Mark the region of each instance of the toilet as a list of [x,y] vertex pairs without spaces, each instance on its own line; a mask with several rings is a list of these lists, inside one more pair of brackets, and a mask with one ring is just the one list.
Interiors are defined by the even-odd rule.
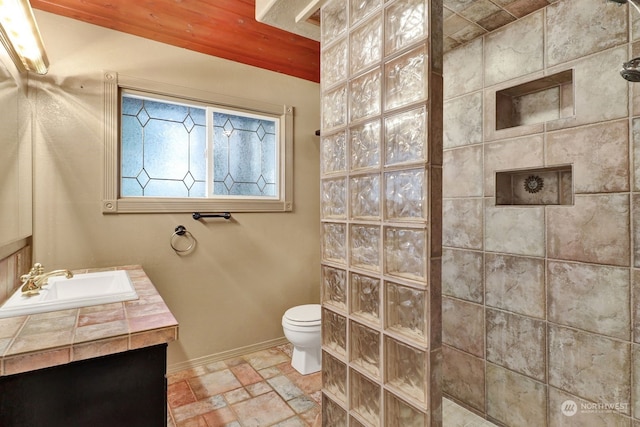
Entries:
[[287,339],[293,346],[292,360],[291,364],[293,368],[303,375],[314,373],[321,370],[321,308],[320,304],[308,304],[293,307],[287,310],[282,317],[282,323],[284,334]]

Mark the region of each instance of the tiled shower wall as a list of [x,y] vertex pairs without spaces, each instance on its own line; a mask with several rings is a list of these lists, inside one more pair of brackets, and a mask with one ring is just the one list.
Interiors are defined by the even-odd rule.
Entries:
[[441,329],[440,268],[441,246],[442,110],[441,40],[442,3],[438,0],[333,0],[322,7],[321,79],[322,83],[321,195],[323,342],[323,422],[325,426],[441,426],[440,374],[441,370]]
[[[634,8],[600,0],[560,0],[539,11],[444,55],[443,275],[443,394],[503,426],[537,426],[640,426],[640,83],[628,83],[617,74],[623,62],[640,55],[640,16]],[[571,164],[573,203],[569,205],[495,206],[496,171],[549,167]],[[530,106],[529,119],[518,126],[496,130],[496,92],[567,70],[573,70],[572,90],[563,90],[553,103],[546,99]],[[574,108],[568,117],[564,108]]]
[[[0,305],[9,298],[21,283],[20,280],[20,276],[27,273],[31,266],[32,252],[32,248],[30,244],[28,244],[5,258],[0,259]],[[0,342],[2,336],[0,331]]]

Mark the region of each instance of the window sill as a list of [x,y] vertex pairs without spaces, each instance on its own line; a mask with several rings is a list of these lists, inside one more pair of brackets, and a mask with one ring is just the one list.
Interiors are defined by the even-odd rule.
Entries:
[[162,198],[146,198],[129,198],[114,200],[103,200],[102,210],[104,214],[149,213],[184,213],[200,211],[204,212],[217,211],[246,212],[288,212],[293,210],[293,205],[291,201],[285,201],[275,200],[271,201],[257,200],[215,200],[203,199],[193,200]]

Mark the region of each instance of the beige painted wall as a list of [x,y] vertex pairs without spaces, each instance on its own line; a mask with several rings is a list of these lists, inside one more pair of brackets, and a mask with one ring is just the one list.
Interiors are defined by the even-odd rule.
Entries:
[[32,181],[31,159],[32,155],[30,110],[27,98],[27,73],[19,73],[5,49],[0,48],[0,104],[2,108],[0,119],[0,168],[0,258],[7,256],[21,246],[25,244],[24,239],[31,235],[32,217],[31,193]]
[[[34,79],[36,88],[30,95],[35,105],[34,148],[34,258],[48,269],[95,267],[141,263],[180,323],[180,341],[169,345],[169,365],[282,337],[281,316],[286,309],[297,304],[319,302],[319,138],[313,135],[320,123],[319,84],[162,44],[43,12],[35,11],[51,63],[49,75]],[[294,213],[233,214],[233,221],[211,220],[205,223],[194,221],[189,214],[137,214],[103,215],[101,209],[103,170],[103,113],[102,70],[112,70],[131,76],[266,102],[293,105],[295,109]],[[170,237],[178,224],[183,224],[199,240],[195,252],[188,256],[177,256],[169,244]]]

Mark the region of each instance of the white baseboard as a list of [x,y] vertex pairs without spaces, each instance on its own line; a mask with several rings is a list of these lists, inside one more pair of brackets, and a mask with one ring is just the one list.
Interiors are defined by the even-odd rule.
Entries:
[[182,362],[171,364],[167,366],[167,373],[170,374],[188,369],[192,369],[197,367],[224,360],[248,354],[280,345],[287,344],[288,340],[284,337],[274,339],[255,344],[226,351],[201,357]]

